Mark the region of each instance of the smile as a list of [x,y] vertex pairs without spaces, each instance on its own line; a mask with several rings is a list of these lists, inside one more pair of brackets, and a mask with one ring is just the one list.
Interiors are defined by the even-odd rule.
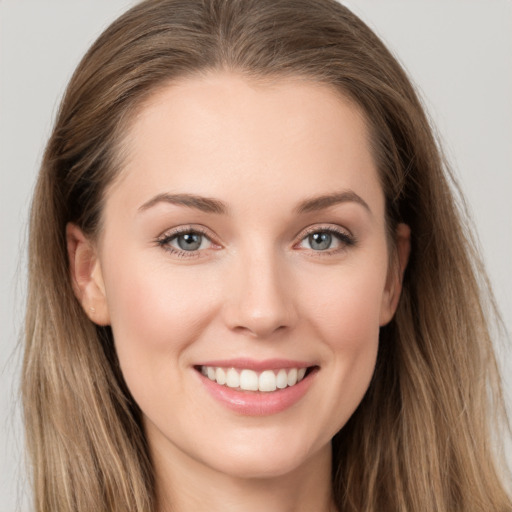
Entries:
[[272,392],[294,386],[301,381],[305,376],[307,371],[307,367],[297,368],[270,369],[259,372],[249,369],[244,369],[228,368],[209,366],[200,366],[201,373],[210,380],[220,385],[239,390],[244,391]]
[[227,360],[205,361],[194,366],[195,373],[199,378],[204,390],[218,403],[240,415],[257,416],[271,415],[283,412],[301,401],[313,384],[320,370],[320,366],[314,362],[296,361],[281,359],[257,360],[242,358]]

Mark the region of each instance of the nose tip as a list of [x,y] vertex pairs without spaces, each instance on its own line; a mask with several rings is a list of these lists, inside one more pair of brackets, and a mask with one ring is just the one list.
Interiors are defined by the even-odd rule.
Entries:
[[231,330],[250,335],[256,338],[268,338],[278,331],[282,331],[293,326],[296,320],[296,315],[292,295],[292,284],[282,268],[277,268],[276,262],[254,263],[246,262],[245,266],[241,264],[238,272],[234,271],[228,285],[230,289],[229,297],[225,304],[225,315],[226,323]]
[[272,311],[269,309],[265,310],[252,310],[251,312],[247,312],[243,318],[240,314],[238,317],[238,321],[232,324],[232,329],[241,333],[247,333],[256,338],[268,338],[275,332],[284,330],[289,326],[289,322],[283,317],[278,315],[276,310]]

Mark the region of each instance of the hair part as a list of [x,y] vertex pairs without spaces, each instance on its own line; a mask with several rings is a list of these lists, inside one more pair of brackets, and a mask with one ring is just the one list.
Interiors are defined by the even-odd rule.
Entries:
[[381,332],[377,367],[368,392],[355,413],[333,440],[333,487],[337,506],[345,512],[403,512],[413,510],[504,512],[512,505],[500,479],[505,469],[499,465],[492,438],[494,413],[504,415],[502,394],[487,318],[495,311],[487,283],[477,281],[484,271],[452,191],[455,185],[416,94],[402,68],[374,33],[346,8],[333,0],[147,0],[132,8],[109,27],[85,55],[70,81],[42,162],[31,211],[29,249],[29,282],[22,388],[28,450],[32,461],[36,511],[41,512],[88,512],[95,510],[146,512],[155,509],[155,481],[138,408],[125,385],[118,364],[110,328],[92,325],[72,291],[64,228],[72,221],[92,238],[100,232],[105,192],[119,175],[125,154],[122,138],[146,100],[160,88],[176,80],[221,69],[233,70],[255,80],[299,76],[331,86],[360,107],[370,127],[372,146],[386,200],[387,224],[392,238],[398,221],[411,226],[412,251],[396,316]]

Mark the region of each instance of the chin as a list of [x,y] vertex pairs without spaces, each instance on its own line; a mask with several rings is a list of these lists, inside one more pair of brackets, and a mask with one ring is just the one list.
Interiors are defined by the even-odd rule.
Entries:
[[209,464],[212,469],[235,478],[254,479],[265,479],[283,477],[294,473],[309,465],[311,461],[320,458],[330,460],[331,454],[331,441],[318,449],[314,449],[305,442],[295,444],[289,442],[267,443],[260,441],[249,446],[240,444],[231,446],[229,453],[224,452],[222,457],[217,456]]

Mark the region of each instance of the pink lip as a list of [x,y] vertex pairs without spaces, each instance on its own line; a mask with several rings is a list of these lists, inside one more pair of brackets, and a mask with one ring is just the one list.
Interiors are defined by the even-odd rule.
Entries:
[[[281,412],[291,407],[298,402],[306,394],[313,382],[318,371],[314,370],[307,375],[303,380],[293,386],[272,392],[263,392],[243,391],[220,385],[204,376],[200,372],[196,371],[198,377],[211,396],[223,405],[235,412],[242,415],[251,416],[260,416],[276,414]],[[216,364],[208,364],[208,366],[235,367],[239,365],[229,364],[227,366],[225,360],[222,365]],[[265,366],[265,369],[270,369],[273,365]],[[279,365],[274,368],[285,368]],[[241,365],[244,369],[249,367]]]
[[317,364],[310,362],[273,358],[260,361],[246,358],[232,358],[234,359],[224,360],[206,361],[198,364],[195,366],[206,366],[227,368],[250,369],[254,371],[261,371],[273,369],[300,368],[304,368],[314,366]]

